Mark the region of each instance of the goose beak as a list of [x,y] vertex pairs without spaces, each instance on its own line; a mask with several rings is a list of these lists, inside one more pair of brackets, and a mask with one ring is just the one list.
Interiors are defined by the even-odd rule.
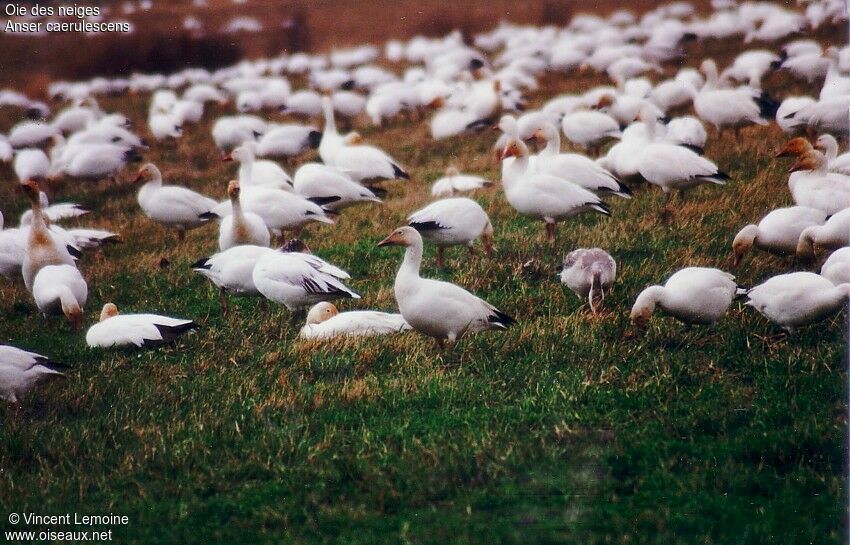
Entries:
[[230,154],[223,155],[222,162],[229,162],[233,161],[232,155]]
[[515,155],[515,151],[514,153],[513,147],[507,147],[502,153],[500,158],[503,160],[510,157],[514,157]]
[[391,245],[395,245],[398,244],[395,238],[394,239],[394,234],[392,234],[387,237],[379,242],[376,247],[383,247]]
[[141,170],[132,181],[131,183],[135,183],[133,184],[140,182],[143,178],[143,173]]

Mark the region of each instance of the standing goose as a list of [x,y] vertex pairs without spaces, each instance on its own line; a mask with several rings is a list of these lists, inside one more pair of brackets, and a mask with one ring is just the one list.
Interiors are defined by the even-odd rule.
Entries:
[[713,125],[719,130],[729,127],[737,129],[745,125],[754,124],[766,125],[775,116],[778,104],[764,93],[750,87],[741,87],[729,89],[720,88],[716,63],[711,59],[707,59],[702,62],[700,69],[706,77],[706,81],[704,85],[696,95],[693,102],[694,109],[700,118]]
[[240,183],[236,180],[231,180],[228,185],[228,192],[231,202],[231,214],[222,219],[219,229],[219,249],[223,251],[238,245],[245,245],[270,246],[270,235],[269,230],[261,217],[253,212],[246,212],[242,210],[239,197],[240,193]]
[[828,279],[812,272],[795,272],[775,276],[746,292],[748,300],[746,304],[754,308],[765,317],[774,322],[791,334],[798,327],[820,321],[841,310],[846,304],[850,295],[850,283],[835,285]]
[[745,255],[754,247],[758,249],[779,255],[792,255],[796,252],[801,233],[809,227],[823,224],[827,217],[823,210],[801,206],[793,206],[774,210],[761,219],[758,224],[750,224],[741,229],[735,237],[732,244],[735,266],[739,265]]
[[313,306],[307,314],[306,323],[300,331],[300,337],[307,339],[322,339],[345,336],[366,336],[387,335],[410,330],[410,326],[401,315],[374,311],[353,311],[340,313],[334,304],[328,302],[320,302]]
[[87,284],[77,268],[72,265],[62,264],[64,265],[48,265],[39,270],[35,277],[32,288],[32,295],[40,312],[45,316],[59,314],[64,314],[75,331],[79,331],[82,325],[83,315],[83,308],[87,300],[88,291]]
[[305,197],[331,201],[324,205],[327,210],[336,211],[361,203],[375,202],[380,203],[381,199],[370,189],[354,181],[341,171],[333,167],[317,163],[306,163],[295,172],[294,188],[297,193]]
[[561,124],[564,135],[573,143],[582,147],[592,155],[598,155],[599,147],[606,141],[610,139],[619,139],[622,135],[619,124],[614,118],[604,113],[596,111],[576,111],[563,117]]
[[431,195],[435,197],[449,197],[453,195],[457,192],[465,192],[491,186],[492,182],[482,177],[468,174],[461,174],[457,168],[453,167],[448,167],[445,172],[445,176],[437,180],[432,184],[431,191]]
[[564,257],[560,273],[561,282],[566,285],[581,299],[587,298],[591,310],[595,315],[597,307],[601,305],[604,298],[605,292],[609,291],[616,277],[616,262],[607,252],[599,248],[591,249],[578,249],[571,252]]
[[507,200],[520,214],[541,219],[545,222],[548,242],[555,242],[555,226],[557,221],[585,212],[593,211],[610,216],[610,208],[593,193],[563,179],[549,175],[531,172],[529,168],[528,149],[522,141],[511,137],[502,155],[503,160],[510,157],[515,158],[503,173],[503,186]]
[[292,191],[293,181],[283,168],[273,161],[256,159],[256,144],[252,141],[245,141],[229,154],[223,157],[223,161],[239,161],[239,181],[244,187],[255,186],[269,187]]
[[366,180],[385,179],[410,179],[409,174],[399,166],[397,162],[383,151],[375,147],[361,144],[355,145],[346,145],[341,137],[337,132],[331,98],[326,96],[323,100],[323,106],[325,121],[325,127],[319,149],[320,155],[324,163],[335,167],[359,182]]
[[239,296],[261,296],[253,280],[253,271],[257,261],[264,255],[275,250],[263,246],[243,245],[233,247],[197,261],[192,266],[193,270],[208,278],[219,290],[220,305],[223,313],[227,313],[228,309],[226,294],[231,294]]
[[830,251],[846,246],[850,246],[850,206],[834,214],[822,224],[811,225],[801,231],[796,247],[796,253],[798,258],[805,261],[812,261],[815,257],[815,246]]
[[50,376],[64,376],[65,365],[52,361],[48,357],[35,353],[25,351],[9,345],[0,345],[0,398],[14,405],[18,404],[20,396],[26,393],[42,378]]
[[488,216],[481,206],[476,202],[467,198],[449,198],[436,201],[408,216],[408,224],[419,232],[421,236],[436,245],[437,261],[437,266],[442,268],[444,264],[443,259],[443,251],[445,247],[456,245],[464,245],[469,248],[470,254],[474,252],[473,242],[480,237],[487,257],[492,257],[493,228]]
[[89,328],[86,335],[86,341],[89,347],[107,348],[125,346],[135,346],[141,348],[153,347],[172,342],[182,335],[199,327],[194,321],[174,318],[152,314],[119,314],[118,308],[112,303],[106,303],[101,311],[100,321]]
[[27,244],[22,266],[22,272],[26,288],[31,291],[36,274],[44,267],[51,265],[67,265],[74,266],[74,259],[66,245],[58,235],[51,233],[42,214],[39,195],[40,191],[37,183],[31,180],[22,184],[22,188],[30,200],[33,213],[33,218],[27,238]]
[[396,245],[406,247],[405,256],[396,276],[394,286],[395,297],[401,314],[413,329],[436,339],[441,349],[446,339],[452,343],[468,334],[494,329],[505,329],[515,323],[514,319],[462,288],[451,283],[419,277],[423,250],[422,238],[416,230],[408,226],[397,229],[377,245],[379,246]]
[[214,200],[181,186],[169,185],[163,186],[161,173],[155,165],[148,163],[140,169],[133,183],[145,182],[138,194],[138,201],[142,209],[147,216],[157,222],[177,230],[179,240],[184,240],[186,230],[193,229],[205,224],[217,216],[211,211],[217,204]]
[[646,288],[638,296],[631,310],[630,319],[633,324],[642,328],[646,327],[654,311],[657,306],[670,315],[687,324],[713,324],[721,318],[731,304],[737,292],[735,277],[728,273],[714,268],[688,267],[673,274],[663,286],[657,285]]
[[597,194],[612,194],[626,198],[631,198],[631,191],[619,179],[589,158],[579,154],[560,152],[560,135],[556,127],[550,123],[545,123],[533,133],[533,138],[545,141],[547,145],[542,152],[536,156],[534,168],[537,172],[560,177]]

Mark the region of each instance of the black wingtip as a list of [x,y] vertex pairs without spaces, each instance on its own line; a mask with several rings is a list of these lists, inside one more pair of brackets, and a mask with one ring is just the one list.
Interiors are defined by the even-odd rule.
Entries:
[[370,186],[369,189],[375,196],[381,199],[385,199],[388,193],[386,189],[375,186]]
[[507,314],[500,311],[494,308],[493,314],[489,316],[489,322],[492,323],[498,324],[506,328],[518,322],[515,319]]
[[624,194],[631,196],[633,195],[633,193],[631,189],[621,181],[616,179],[618,187],[618,192]]
[[59,362],[51,360],[45,357],[37,357],[35,365],[39,365],[56,372],[62,373],[72,368],[69,365]]
[[437,231],[442,230],[448,228],[435,221],[425,221],[423,222],[415,222],[409,223],[409,226],[414,228],[417,232]]
[[208,270],[212,268],[209,262],[209,257],[205,257],[198,260],[191,265],[191,269],[201,269]]
[[395,164],[392,164],[394,174],[396,178],[404,179],[408,180],[410,179],[410,175],[405,171]]
[[66,245],[67,250],[71,256],[77,259],[80,259],[83,255],[81,250],[80,249],[70,245]]
[[186,323],[174,326],[170,326],[162,324],[154,324],[165,342],[169,342],[174,340],[181,335],[190,331],[198,329],[200,327],[194,320]]
[[685,143],[680,143],[679,146],[688,149],[701,156],[704,155],[704,148],[702,147],[691,144]]
[[773,119],[775,116],[780,104],[768,94],[763,92],[759,96],[755,98],[755,100],[759,107],[760,111],[760,116],[766,119]]
[[319,131],[314,130],[309,132],[308,137],[308,143],[310,147],[314,149],[318,148],[320,144],[322,139],[323,133]]
[[611,211],[610,206],[604,202],[600,201],[598,202],[589,202],[585,205],[589,206],[603,214],[610,217]]
[[203,213],[198,215],[198,218],[210,221],[213,220],[219,219],[220,217],[219,215],[213,212],[209,211]]
[[339,196],[331,196],[327,197],[307,197],[307,199],[317,205],[321,206],[339,201],[342,198]]
[[715,174],[712,175],[712,178],[716,178],[717,179],[726,181],[731,180],[731,179],[730,175],[722,171],[718,170]]

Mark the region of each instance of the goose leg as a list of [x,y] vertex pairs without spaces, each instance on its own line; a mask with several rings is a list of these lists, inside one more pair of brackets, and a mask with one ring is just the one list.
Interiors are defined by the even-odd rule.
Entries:
[[222,312],[223,315],[227,315],[229,310],[228,305],[227,297],[226,296],[225,290],[222,286],[219,291],[219,299]]
[[437,267],[439,268],[443,268],[444,266],[444,258],[443,247],[437,245],[436,250],[436,255]]
[[550,244],[555,242],[555,223],[547,221],[545,225],[546,230],[547,240]]
[[179,242],[183,242],[185,239],[185,229],[181,226],[180,225],[177,229],[178,239]]
[[483,235],[482,239],[484,250],[485,255],[489,258],[491,258],[493,253],[493,240],[491,235]]

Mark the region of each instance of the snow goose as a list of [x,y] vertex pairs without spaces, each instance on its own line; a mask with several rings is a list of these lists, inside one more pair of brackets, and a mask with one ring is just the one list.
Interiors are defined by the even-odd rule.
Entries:
[[318,147],[322,137],[322,133],[311,126],[292,124],[271,126],[268,131],[260,137],[256,147],[256,155],[263,157],[294,157],[309,149],[314,149]]
[[491,186],[492,182],[482,177],[468,174],[461,174],[457,168],[451,166],[446,169],[444,177],[440,178],[433,183],[431,187],[431,195],[437,197],[445,197],[454,195],[455,192],[465,192]]
[[197,261],[192,265],[192,269],[210,280],[219,290],[221,309],[226,314],[228,310],[226,294],[231,294],[239,296],[261,296],[253,281],[253,270],[258,259],[264,255],[275,250],[261,246],[244,245],[233,247]]
[[55,145],[51,152],[50,178],[55,179],[65,175],[80,179],[95,180],[110,179],[114,181],[116,176],[126,165],[131,160],[135,160],[140,158],[137,152],[126,144],[99,143],[67,144],[61,136],[57,136]]
[[131,346],[139,348],[149,348],[173,342],[182,335],[198,328],[198,324],[193,321],[152,314],[119,314],[118,308],[112,303],[106,303],[101,312],[100,321],[89,328],[86,335],[87,346],[94,348],[105,348]]
[[827,161],[829,172],[836,172],[850,176],[850,152],[838,156],[838,143],[834,136],[828,134],[824,134],[819,136],[815,143],[815,147],[823,151]]
[[262,135],[268,130],[268,126],[267,122],[260,118],[255,116],[242,115],[240,116],[226,116],[218,118],[213,125],[211,130],[214,142],[219,149],[223,151],[230,151],[246,141],[252,141],[257,137]]
[[533,169],[537,172],[563,178],[598,195],[611,194],[626,198],[631,198],[631,191],[619,180],[612,174],[587,157],[577,154],[560,152],[560,136],[556,127],[550,123],[545,123],[533,133],[533,138],[545,141],[547,145],[542,152],[536,156]]
[[348,336],[366,336],[387,335],[410,330],[410,326],[401,315],[375,311],[352,311],[340,313],[334,304],[328,302],[320,302],[313,306],[307,314],[306,323],[300,331],[300,337],[307,339],[323,339]]
[[637,298],[631,310],[630,319],[633,324],[642,328],[646,327],[656,307],[660,307],[666,313],[687,324],[713,324],[721,318],[731,304],[738,291],[734,276],[718,269],[698,267],[687,267],[673,274],[663,286],[655,285],[644,289]]
[[796,204],[820,209],[831,215],[837,213],[850,205],[850,177],[836,173],[828,173],[825,156],[817,150],[811,150],[802,154],[789,170],[790,174],[788,184],[793,199]]
[[805,126],[806,121],[801,114],[797,119],[795,114],[804,108],[817,102],[813,98],[806,96],[791,96],[784,99],[779,106],[776,112],[775,120],[784,133],[792,133],[797,132],[800,128]]
[[24,121],[13,126],[8,135],[8,140],[12,147],[18,149],[23,148],[36,147],[50,140],[54,135],[59,134],[59,130],[48,124],[41,122]]
[[445,247],[456,245],[466,245],[471,253],[475,251],[473,244],[476,239],[481,238],[485,252],[489,258],[492,254],[493,228],[488,216],[481,206],[473,200],[467,198],[455,197],[436,201],[408,216],[408,225],[418,231],[423,238],[435,244],[437,251],[437,267],[443,267],[443,251]]
[[23,238],[19,229],[3,229],[3,216],[0,212],[0,275],[9,280],[16,276],[20,275],[22,265],[26,251],[26,239]]
[[346,272],[309,253],[280,251],[264,254],[258,259],[252,274],[254,284],[261,295],[272,301],[285,306],[290,311],[301,311],[319,302],[343,298],[360,299],[359,295],[346,286],[342,281],[351,278]]
[[585,249],[581,248],[571,252],[564,257],[559,275],[562,283],[566,285],[581,299],[587,298],[591,311],[595,314],[598,307],[602,304],[605,292],[609,291],[616,277],[616,262],[607,252],[599,248]]
[[219,229],[219,249],[223,251],[235,246],[244,245],[270,246],[270,234],[268,228],[260,216],[252,212],[246,212],[242,210],[239,197],[240,191],[240,183],[236,180],[230,180],[228,187],[228,193],[231,203],[231,214],[222,219]]
[[822,320],[840,311],[845,305],[850,295],[850,284],[835,285],[828,279],[812,272],[795,272],[776,276],[749,290],[747,294],[748,300],[746,304],[751,306],[768,319],[776,323],[791,334],[796,328]]
[[844,283],[850,283],[850,247],[844,247],[831,254],[824,263],[821,268],[821,275],[837,285]]
[[155,165],[148,163],[140,169],[133,183],[145,182],[138,194],[138,201],[145,214],[153,220],[166,226],[175,228],[181,241],[185,238],[185,231],[206,224],[217,216],[210,211],[218,204],[214,200],[181,186],[169,185],[163,185],[161,173]]
[[88,294],[87,284],[77,268],[72,265],[49,265],[40,269],[35,277],[32,288],[32,295],[40,312],[46,317],[50,315],[64,314],[76,332],[81,328],[83,317],[83,308],[86,302]]
[[183,130],[179,123],[180,120],[173,115],[169,113],[167,114],[151,114],[148,119],[148,126],[151,133],[157,141],[180,138],[183,134]]
[[737,129],[742,126],[754,123],[764,125],[768,124],[768,120],[774,118],[778,104],[764,93],[750,87],[741,87],[730,89],[719,88],[719,82],[716,63],[712,59],[707,59],[702,62],[700,69],[706,76],[706,82],[694,98],[693,105],[698,116],[705,121],[713,125],[719,130],[729,127]]
[[33,148],[21,149],[16,153],[13,168],[20,182],[31,180],[41,181],[47,178],[50,172],[50,161],[47,155],[41,149]]
[[292,187],[292,180],[282,167],[273,161],[256,159],[256,144],[252,141],[246,141],[237,147],[228,155],[224,156],[223,161],[239,161],[239,181],[244,187],[255,186],[269,187],[291,191]]
[[371,202],[382,202],[380,198],[370,189],[354,181],[341,171],[333,167],[317,163],[306,163],[296,171],[294,181],[294,188],[297,193],[309,199],[318,199],[328,202],[324,205],[325,209],[335,212],[357,204]]
[[442,349],[445,339],[452,343],[468,334],[494,329],[505,329],[515,323],[514,319],[459,286],[446,282],[420,277],[423,248],[423,239],[414,228],[408,226],[399,228],[380,242],[378,246],[396,245],[405,247],[405,256],[395,278],[394,293],[401,315],[413,329],[434,338]]
[[825,132],[844,135],[848,134],[848,108],[850,108],[850,94],[826,98],[822,98],[818,101],[803,107],[794,112],[787,115],[786,119],[794,120],[806,125],[817,132]]
[[830,251],[846,246],[850,246],[850,208],[846,208],[829,217],[824,223],[809,226],[801,231],[796,248],[796,254],[799,259],[809,261],[815,258],[815,247]]
[[64,376],[65,365],[52,361],[47,357],[36,353],[25,351],[9,345],[0,345],[0,397],[13,405],[18,405],[18,398],[30,390],[42,378],[52,376]]
[[610,208],[593,193],[561,178],[545,174],[535,173],[529,170],[528,149],[524,143],[517,139],[510,139],[502,155],[503,160],[509,157],[516,158],[503,174],[503,185],[506,197],[510,205],[521,214],[541,219],[545,222],[547,238],[552,243],[555,239],[555,226],[558,221],[585,212],[593,211],[610,216]]
[[617,121],[609,115],[596,111],[577,111],[564,116],[561,122],[561,127],[564,134],[571,142],[584,148],[593,155],[598,155],[599,147],[607,140],[620,138],[621,134],[620,127]]
[[745,255],[754,247],[758,249],[779,255],[794,255],[801,233],[809,227],[823,224],[827,216],[822,210],[801,206],[793,206],[773,210],[762,218],[758,224],[750,224],[741,229],[734,238],[732,245],[735,266],[739,265]]
[[332,103],[330,97],[324,97],[323,104],[325,123],[325,127],[319,149],[320,155],[324,163],[337,168],[358,182],[377,179],[410,179],[409,174],[400,167],[397,162],[384,152],[375,147],[366,145],[345,145],[336,128]]
[[74,259],[65,243],[60,237],[49,230],[41,210],[38,184],[31,180],[22,184],[22,188],[31,202],[33,214],[33,220],[27,235],[26,249],[22,265],[22,273],[26,288],[31,291],[36,274],[43,268],[50,265],[69,265],[74,266]]

